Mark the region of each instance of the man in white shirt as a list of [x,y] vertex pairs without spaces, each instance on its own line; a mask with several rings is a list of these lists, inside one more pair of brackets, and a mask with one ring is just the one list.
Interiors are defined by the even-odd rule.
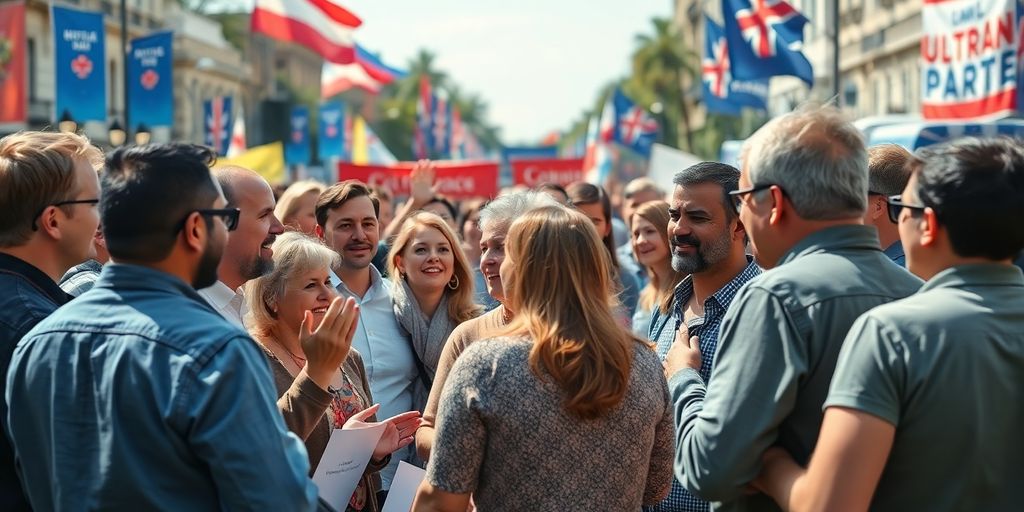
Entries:
[[[351,345],[362,356],[374,401],[381,405],[378,417],[389,417],[414,409],[413,394],[415,380],[419,377],[417,361],[409,340],[394,315],[390,282],[383,278],[371,263],[377,251],[379,238],[379,204],[367,186],[355,179],[332,185],[321,194],[316,204],[317,235],[340,256],[337,266],[331,270],[332,283],[343,297],[353,297],[360,307],[360,319]],[[411,459],[411,446],[393,453],[391,464],[381,472],[382,488],[385,492],[389,489],[399,462]]]
[[251,170],[235,166],[227,166],[213,171],[226,198],[228,207],[241,209],[237,229],[230,233],[218,270],[218,281],[211,286],[198,291],[200,295],[227,320],[244,329],[243,319],[246,312],[242,290],[244,284],[269,272],[273,266],[271,246],[278,235],[284,232],[284,227],[274,215],[275,199],[271,187],[260,175]]

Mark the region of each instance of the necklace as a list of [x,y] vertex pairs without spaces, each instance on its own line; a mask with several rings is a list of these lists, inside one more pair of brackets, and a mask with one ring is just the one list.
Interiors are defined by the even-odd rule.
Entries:
[[274,341],[288,354],[294,364],[301,370],[305,365],[307,359],[302,357],[298,356],[292,352],[285,346],[279,341],[275,337]]

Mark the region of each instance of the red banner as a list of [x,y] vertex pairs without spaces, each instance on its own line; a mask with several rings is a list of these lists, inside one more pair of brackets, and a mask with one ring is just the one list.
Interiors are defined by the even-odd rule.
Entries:
[[25,50],[26,46],[24,2],[17,2],[0,4],[0,124],[18,124],[22,125],[26,123],[26,73]]
[[[483,197],[490,198],[496,196],[498,191],[498,164],[489,162],[468,164],[437,162],[436,184],[438,193],[452,199],[461,199]],[[338,164],[338,181],[357,179],[371,186],[386,186],[395,196],[407,196],[410,192],[410,174],[413,162],[398,163],[393,166],[361,165],[344,162]]]
[[514,160],[510,162],[512,168],[514,183],[518,185],[524,185],[531,188],[544,183],[554,183],[564,186],[577,181],[582,181],[584,177],[582,157],[573,159],[532,159]]

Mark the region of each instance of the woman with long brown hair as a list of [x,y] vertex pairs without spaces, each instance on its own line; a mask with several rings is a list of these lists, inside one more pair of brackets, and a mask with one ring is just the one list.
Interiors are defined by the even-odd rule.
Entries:
[[662,316],[667,315],[675,287],[681,282],[685,275],[674,270],[671,265],[671,248],[668,236],[669,204],[663,201],[652,201],[643,204],[634,212],[630,223],[632,227],[631,244],[637,262],[645,267],[648,277],[648,284],[640,293],[637,309],[633,316],[632,330],[637,336],[649,339],[649,331],[653,310],[658,309]]
[[638,510],[642,504],[657,504],[668,492],[672,477],[673,427],[669,398],[661,364],[649,345],[628,333],[612,315],[608,256],[592,223],[582,214],[559,207],[545,207],[531,211],[512,225],[506,238],[506,255],[500,271],[506,300],[516,314],[498,338],[480,341],[470,346],[457,361],[441,396],[435,441],[425,480],[417,495],[415,510],[465,511],[472,493],[477,510]]
[[613,279],[613,289],[625,310],[623,314],[625,323],[629,323],[636,308],[640,289],[640,282],[632,272],[623,272],[617,257],[615,244],[612,229],[612,207],[608,195],[602,187],[584,182],[575,182],[566,189],[571,205],[585,215],[593,222],[608,256],[608,269]]

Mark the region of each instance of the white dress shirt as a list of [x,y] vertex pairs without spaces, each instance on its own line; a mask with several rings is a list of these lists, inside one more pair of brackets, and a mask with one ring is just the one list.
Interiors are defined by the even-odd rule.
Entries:
[[214,285],[197,291],[220,315],[230,322],[245,330],[243,318],[248,313],[241,287],[234,291],[221,281],[218,280]]

